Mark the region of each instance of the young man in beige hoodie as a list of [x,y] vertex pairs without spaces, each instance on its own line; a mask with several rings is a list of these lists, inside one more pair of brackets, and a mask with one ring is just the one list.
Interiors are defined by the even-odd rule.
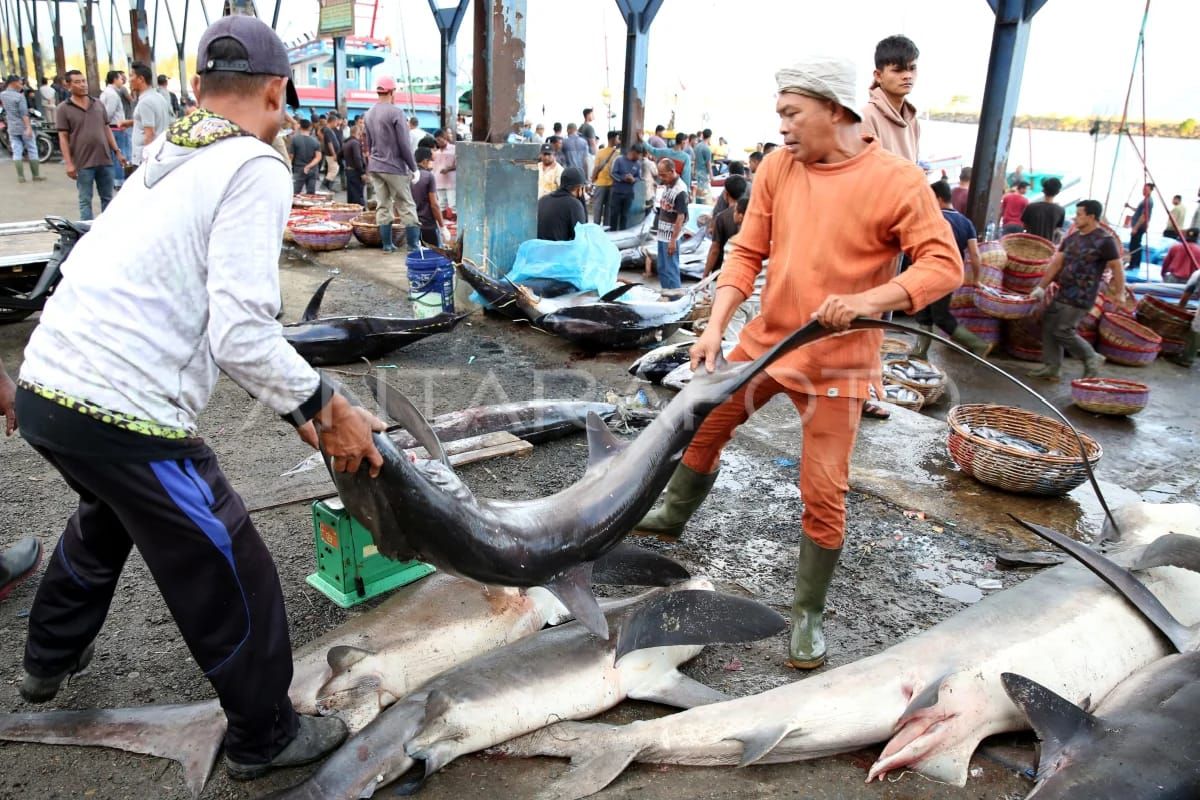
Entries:
[[919,51],[913,42],[904,35],[889,36],[878,43],[875,52],[875,68],[868,103],[862,113],[861,133],[879,141],[882,148],[914,162],[918,159],[919,130],[916,109],[907,99],[915,83]]

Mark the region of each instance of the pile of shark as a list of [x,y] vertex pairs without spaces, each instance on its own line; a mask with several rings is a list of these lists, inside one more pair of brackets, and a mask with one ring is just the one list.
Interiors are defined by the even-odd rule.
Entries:
[[[369,530],[382,554],[432,562],[440,571],[296,652],[290,696],[299,712],[340,715],[353,735],[302,783],[276,795],[291,800],[356,800],[397,782],[402,793],[416,792],[427,778],[460,756],[490,748],[508,755],[570,758],[570,766],[539,795],[541,800],[571,800],[599,792],[634,762],[738,767],[813,759],[884,744],[866,781],[908,770],[956,786],[966,785],[972,755],[982,739],[995,733],[1032,729],[1043,742],[1033,798],[1196,798],[1200,789],[1200,506],[1138,504],[1110,513],[1101,537],[1108,554],[1031,523],[1017,521],[1076,558],[1032,577],[874,655],[750,697],[729,698],[678,671],[707,644],[754,641],[784,631],[786,619],[755,600],[722,593],[672,560],[621,541],[662,490],[698,422],[753,377],[790,350],[831,334],[813,322],[756,359],[697,373],[635,440],[619,441],[593,412],[587,417],[588,467],[578,482],[554,495],[524,502],[476,498],[446,460],[437,433],[406,397],[374,380],[369,388],[429,457],[410,456],[384,433],[375,437],[385,462],[378,478],[330,471],[347,510]],[[177,760],[194,797],[202,791],[221,744],[226,721],[216,700],[189,704],[0,715],[0,740],[107,746]],[[685,709],[668,716],[616,726],[584,722],[628,698],[650,700]],[[600,602],[591,591],[592,583],[650,586],[637,596]],[[893,326],[875,321],[856,321],[855,327]]]

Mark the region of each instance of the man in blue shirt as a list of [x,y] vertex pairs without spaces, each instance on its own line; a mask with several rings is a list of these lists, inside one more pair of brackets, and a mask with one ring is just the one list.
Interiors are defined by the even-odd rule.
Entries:
[[567,134],[562,143],[562,150],[564,158],[564,168],[574,167],[580,170],[581,174],[587,175],[587,159],[590,152],[587,141],[577,133],[578,129],[575,123],[570,123],[567,128]]
[[6,80],[4,89],[0,94],[0,98],[6,117],[13,158],[19,183],[26,183],[23,158],[28,160],[33,180],[38,182],[46,180],[39,173],[39,166],[36,141],[34,135],[27,101],[22,92],[22,78],[11,74]]
[[[918,312],[915,319],[923,330],[933,332],[935,325],[949,335],[951,339],[982,357],[986,357],[993,347],[957,321],[950,311],[951,294],[947,294]],[[931,188],[939,203],[943,216],[949,224],[965,263],[970,265],[973,270],[977,270],[980,262],[977,246],[977,232],[971,220],[952,207],[952,189],[944,179],[933,184]],[[925,358],[931,341],[928,337],[921,336],[911,355],[917,358]]]
[[1147,231],[1153,208],[1153,202],[1152,195],[1155,187],[1153,183],[1146,183],[1143,189],[1143,199],[1135,208],[1126,204],[1126,208],[1133,208],[1133,214],[1131,222],[1131,233],[1129,247],[1130,256],[1129,269],[1134,270],[1140,269],[1143,253],[1142,239]]
[[634,145],[623,155],[616,158],[611,171],[613,183],[610,192],[610,229],[616,231],[625,229],[636,186],[642,179],[641,145]]

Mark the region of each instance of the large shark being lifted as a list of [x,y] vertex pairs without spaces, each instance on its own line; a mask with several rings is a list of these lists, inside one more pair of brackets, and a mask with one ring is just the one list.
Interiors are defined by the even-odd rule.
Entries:
[[[1027,728],[1025,717],[1006,695],[1000,674],[1017,670],[1059,690],[1075,702],[1105,695],[1135,671],[1168,655],[1168,648],[1143,617],[1078,564],[1069,563],[1043,572],[1014,587],[991,595],[929,630],[873,656],[763,693],[623,726],[563,722],[502,746],[507,754],[571,757],[573,766],[544,796],[558,800],[583,797],[601,790],[633,761],[697,765],[744,765],[813,759],[889,741],[867,779],[909,769],[945,783],[965,785],[971,755],[981,740],[996,733]],[[1172,529],[1200,536],[1200,508],[1192,505],[1126,507],[1118,516],[1128,549],[1118,559],[1136,559],[1145,545]],[[1163,567],[1146,572],[1146,584],[1165,605],[1193,622],[1200,614],[1200,575]]]
[[305,360],[316,366],[351,363],[365,358],[375,359],[432,335],[450,331],[466,316],[443,313],[426,319],[361,316],[318,318],[319,310],[325,293],[332,278],[328,278],[318,289],[310,301],[300,321],[283,327],[283,336]]
[[280,795],[289,800],[354,800],[368,796],[418,764],[417,783],[456,758],[542,727],[548,720],[585,718],[596,715],[628,697],[656,701],[684,708],[725,699],[721,694],[684,676],[676,667],[698,654],[704,644],[752,641],[775,634],[787,627],[784,617],[755,601],[716,593],[706,579],[697,579],[610,605],[606,616],[619,635],[610,641],[599,640],[576,622],[543,631],[521,641],[475,658],[436,677],[386,711],[323,764],[305,783]]
[[[1093,550],[1052,530],[1023,522],[1024,526],[1065,550],[1108,583],[1160,630],[1178,651],[1135,672],[1115,688],[1090,712],[1041,684],[1020,675],[1006,673],[1002,677],[1007,693],[1026,715],[1042,742],[1036,788],[1028,797],[1040,800],[1192,800],[1200,796],[1200,626],[1184,627],[1132,573]],[[1156,541],[1146,549],[1136,564],[1137,569],[1171,566],[1200,571],[1200,539],[1173,533]]]
[[380,475],[372,479],[365,468],[354,474],[330,471],[346,509],[370,531],[381,553],[399,560],[417,558],[459,575],[490,584],[524,587],[542,585],[551,590],[587,628],[604,638],[608,628],[590,590],[591,563],[617,544],[651,507],[682,456],[683,450],[704,418],[754,376],[790,350],[831,333],[814,322],[787,337],[753,362],[724,363],[713,374],[704,371],[674,398],[639,436],[627,445],[616,439],[598,416],[588,416],[589,464],[581,479],[561,492],[534,500],[513,501],[477,498],[447,463],[437,439],[420,413],[401,395],[376,388],[390,417],[402,423],[434,458],[412,461],[387,437],[376,433],[375,442],[385,462]]

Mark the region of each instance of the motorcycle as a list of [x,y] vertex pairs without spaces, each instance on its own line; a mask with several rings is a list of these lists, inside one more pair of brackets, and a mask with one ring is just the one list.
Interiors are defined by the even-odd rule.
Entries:
[[[29,114],[37,149],[37,160],[41,163],[45,163],[53,157],[58,149],[57,134],[46,121],[42,113],[35,109],[30,109]],[[11,155],[12,149],[6,116],[0,109],[0,146]]]
[[43,254],[24,254],[0,258],[0,324],[18,322],[41,310],[61,279],[61,267],[77,242],[91,227],[91,221],[72,221],[56,216],[47,216],[45,220],[46,224],[59,235],[52,252]]

